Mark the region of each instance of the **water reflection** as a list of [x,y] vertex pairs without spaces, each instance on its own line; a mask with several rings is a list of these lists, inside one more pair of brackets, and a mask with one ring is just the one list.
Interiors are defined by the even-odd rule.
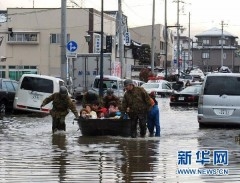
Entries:
[[[98,159],[98,164],[92,167],[91,171],[96,171],[94,168],[98,167],[99,177],[95,177],[95,179],[99,179],[101,183],[102,182],[138,182],[153,182],[159,174],[157,172],[159,164],[160,148],[159,149],[160,141],[158,140],[138,140],[115,138],[98,137],[95,139],[88,137],[80,137],[78,141],[81,147],[83,155],[88,158],[88,161],[94,163],[94,160]],[[90,150],[88,151],[84,151],[85,148]],[[110,174],[111,171],[114,174]]]
[[[209,164],[205,164],[202,168],[209,168],[226,169],[229,171],[229,175],[218,176],[214,175],[201,175],[201,177],[204,181],[205,182],[232,182],[239,182],[240,179],[239,176],[240,167],[239,169],[240,158],[240,154],[239,145],[235,140],[235,136],[239,134],[239,130],[235,129],[223,128],[211,128],[209,129],[203,129],[199,130],[200,134],[198,138],[199,150],[210,150],[211,154],[210,155],[211,162]],[[213,151],[215,150],[227,150],[228,152],[228,165],[213,165]]]
[[58,172],[59,182],[61,182],[65,181],[66,177],[66,173],[67,157],[67,151],[66,144],[67,146],[66,136],[64,132],[63,133],[59,133],[55,134],[52,135],[52,145],[53,153],[52,151],[53,156],[52,158],[53,170],[58,169],[59,169]]

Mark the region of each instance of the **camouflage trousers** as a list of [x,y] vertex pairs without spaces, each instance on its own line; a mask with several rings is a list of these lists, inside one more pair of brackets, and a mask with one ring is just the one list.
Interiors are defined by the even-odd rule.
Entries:
[[67,116],[61,116],[59,117],[52,117],[52,131],[53,133],[58,130],[62,130],[66,131],[65,117]]
[[146,133],[147,125],[147,114],[143,113],[139,114],[141,113],[136,114],[132,113],[129,113],[129,116],[131,120],[131,136],[132,138],[136,138],[137,136],[137,126],[139,122],[140,134],[140,136],[143,137],[145,137]]

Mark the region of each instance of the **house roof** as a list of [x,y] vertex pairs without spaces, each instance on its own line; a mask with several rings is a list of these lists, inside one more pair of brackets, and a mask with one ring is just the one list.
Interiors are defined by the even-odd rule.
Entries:
[[[208,36],[214,37],[214,36],[218,37],[222,35],[222,30],[215,27],[213,28],[212,28],[199,34],[195,35],[195,37],[199,37]],[[223,31],[223,36],[232,37],[238,38],[237,36],[233,35],[228,32],[224,30]]]

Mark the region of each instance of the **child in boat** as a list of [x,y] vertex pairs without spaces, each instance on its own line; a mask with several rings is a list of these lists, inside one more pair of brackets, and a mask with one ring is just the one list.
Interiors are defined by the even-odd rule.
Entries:
[[109,101],[108,113],[108,117],[119,117],[120,119],[121,113],[118,107],[116,102],[115,101],[111,101],[110,103]]
[[83,108],[80,110],[80,118],[85,119],[87,119],[89,115],[89,111],[88,113],[87,109]]
[[85,108],[88,112],[88,115],[90,119],[96,119],[97,117],[97,113],[93,110],[92,109],[92,105],[91,104],[87,104],[86,103]]
[[96,112],[97,113],[97,117],[100,118],[105,118],[106,115],[107,117],[107,108],[103,107],[101,107],[98,101],[95,101],[92,105],[92,110]]

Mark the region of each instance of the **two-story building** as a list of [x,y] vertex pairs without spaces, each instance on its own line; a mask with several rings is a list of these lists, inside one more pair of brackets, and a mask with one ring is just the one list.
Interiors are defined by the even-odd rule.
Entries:
[[226,31],[221,29],[215,28],[202,32],[194,36],[198,39],[192,42],[192,62],[193,66],[197,66],[201,68],[202,70],[206,72],[208,71],[212,71],[216,70],[223,65],[228,67],[234,72],[239,72],[240,70],[240,60],[236,53],[236,51],[238,48],[238,44],[236,40],[238,37],[233,35]]

